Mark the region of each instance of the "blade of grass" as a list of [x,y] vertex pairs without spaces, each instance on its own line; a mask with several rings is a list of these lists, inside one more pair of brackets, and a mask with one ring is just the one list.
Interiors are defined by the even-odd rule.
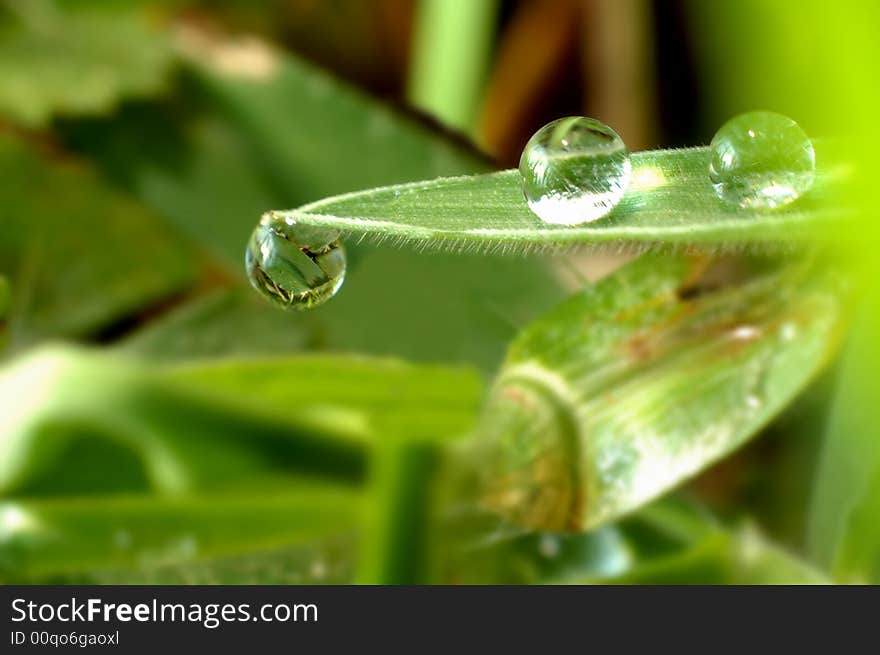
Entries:
[[[301,420],[307,408],[338,408],[362,414],[364,438],[369,441],[391,438],[422,440],[442,440],[459,435],[469,428],[481,393],[481,382],[470,368],[433,365],[414,365],[396,360],[349,355],[304,355],[299,357],[205,362],[200,364],[171,366],[160,373],[164,380],[215,399],[218,405],[247,408],[251,412],[287,419],[294,423]],[[321,424],[319,420],[314,422],[315,429]],[[297,408],[295,412],[290,411],[291,404]]]
[[[480,392],[480,382],[471,370],[409,365],[399,361],[339,356],[311,356],[258,360],[206,362],[168,367],[154,366],[105,353],[56,348],[40,350],[14,362],[0,373],[0,489],[6,494],[51,493],[51,483],[69,467],[92,470],[88,461],[73,462],[70,449],[86,438],[99,441],[90,454],[105,444],[126,450],[141,464],[147,489],[169,494],[246,482],[256,476],[296,472],[355,482],[363,476],[367,446],[392,438],[440,440],[465,432],[471,424]],[[95,481],[84,479],[82,494],[105,489]]]
[[366,190],[320,200],[292,210],[268,212],[277,220],[289,220],[303,224],[330,227],[352,235],[429,247],[463,250],[522,252],[563,245],[611,243],[706,243],[790,241],[845,230],[840,221],[848,212],[827,200],[832,174],[820,176],[813,191],[786,210],[770,213],[724,207],[717,197],[708,178],[708,148],[640,152],[632,155],[633,181],[620,204],[605,218],[583,226],[563,227],[543,223],[529,209],[522,195],[518,171],[510,170],[486,175],[440,179]]
[[357,581],[362,584],[414,584],[426,582],[429,533],[429,495],[434,479],[435,449],[431,444],[391,439],[379,444],[372,450],[369,489],[371,501],[365,512],[363,526],[364,541],[359,560]]
[[185,560],[135,569],[130,568],[93,570],[63,577],[55,582],[80,584],[213,585],[348,584],[353,582],[358,541],[356,533],[343,531],[337,534],[318,535],[303,542],[272,549],[258,548],[238,555],[213,557],[205,559]]
[[116,569],[147,570],[172,563],[184,565],[202,560],[288,546],[354,529],[359,507],[358,495],[344,489],[288,485],[288,489],[261,495],[243,493],[192,496],[174,499],[151,496],[122,496],[0,501],[0,578],[4,583],[51,579],[57,576]]

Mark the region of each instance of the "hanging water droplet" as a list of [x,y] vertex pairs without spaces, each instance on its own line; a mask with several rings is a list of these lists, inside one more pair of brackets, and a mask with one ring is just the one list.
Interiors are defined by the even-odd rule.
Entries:
[[299,310],[306,309],[322,304],[334,296],[343,283],[346,270],[346,256],[337,231],[298,225],[291,220],[267,214],[262,219],[250,238],[246,253],[246,269],[251,283],[258,291],[279,304]]
[[759,111],[742,114],[725,123],[718,131],[711,142],[709,171],[710,179],[719,198],[727,204],[746,209],[773,209],[790,203],[808,191],[813,184],[815,176],[815,155],[812,142],[799,125],[788,117],[771,112]]
[[519,169],[521,174],[524,194],[531,210],[546,223],[558,225],[575,225],[594,221],[607,215],[621,200],[630,181],[631,169],[629,154],[621,137],[609,127],[594,119],[582,117],[570,117],[553,121],[536,132],[523,149]]

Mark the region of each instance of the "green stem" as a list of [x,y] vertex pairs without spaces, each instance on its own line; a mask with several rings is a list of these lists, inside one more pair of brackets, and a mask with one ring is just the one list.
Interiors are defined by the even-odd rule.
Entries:
[[446,124],[464,131],[471,131],[482,94],[484,78],[490,54],[498,2],[494,0],[421,0],[418,10],[409,83],[409,100],[416,106],[435,115]]
[[371,496],[367,510],[365,536],[358,578],[360,584],[412,584],[425,582],[428,521],[429,493],[435,467],[435,447],[424,443],[402,443],[393,441],[381,445],[374,452]]

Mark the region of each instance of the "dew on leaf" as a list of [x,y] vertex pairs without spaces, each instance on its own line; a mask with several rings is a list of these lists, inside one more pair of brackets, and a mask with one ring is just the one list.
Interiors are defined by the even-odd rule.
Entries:
[[536,132],[524,148],[519,165],[525,198],[531,210],[545,223],[559,225],[575,225],[592,222],[606,216],[621,200],[630,182],[631,168],[629,154],[621,137],[609,127],[594,119],[583,117],[568,117],[551,122]]
[[266,214],[255,229],[248,244],[245,263],[248,276],[254,288],[273,301],[285,307],[299,310],[312,308],[325,302],[335,295],[343,283],[346,270],[346,256],[337,231],[298,225],[291,220]]
[[789,204],[812,188],[815,177],[815,154],[811,140],[797,123],[788,117],[771,112],[759,111],[739,115],[724,124],[715,135],[710,146],[709,176],[717,195],[726,205],[743,209],[770,210]]

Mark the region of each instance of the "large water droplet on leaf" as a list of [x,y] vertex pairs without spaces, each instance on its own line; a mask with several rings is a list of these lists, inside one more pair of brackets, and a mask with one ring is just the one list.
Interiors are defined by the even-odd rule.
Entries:
[[709,172],[711,181],[719,198],[726,204],[745,209],[769,210],[791,203],[810,189],[815,179],[815,156],[812,142],[799,125],[788,117],[771,112],[759,111],[742,114],[725,123],[718,131],[711,142]]
[[621,137],[609,127],[594,119],[582,117],[570,117],[554,121],[537,131],[524,148],[520,164],[524,195],[532,211],[546,223],[561,225],[574,225],[591,222],[606,216],[621,200],[630,181],[631,169],[629,154]]

